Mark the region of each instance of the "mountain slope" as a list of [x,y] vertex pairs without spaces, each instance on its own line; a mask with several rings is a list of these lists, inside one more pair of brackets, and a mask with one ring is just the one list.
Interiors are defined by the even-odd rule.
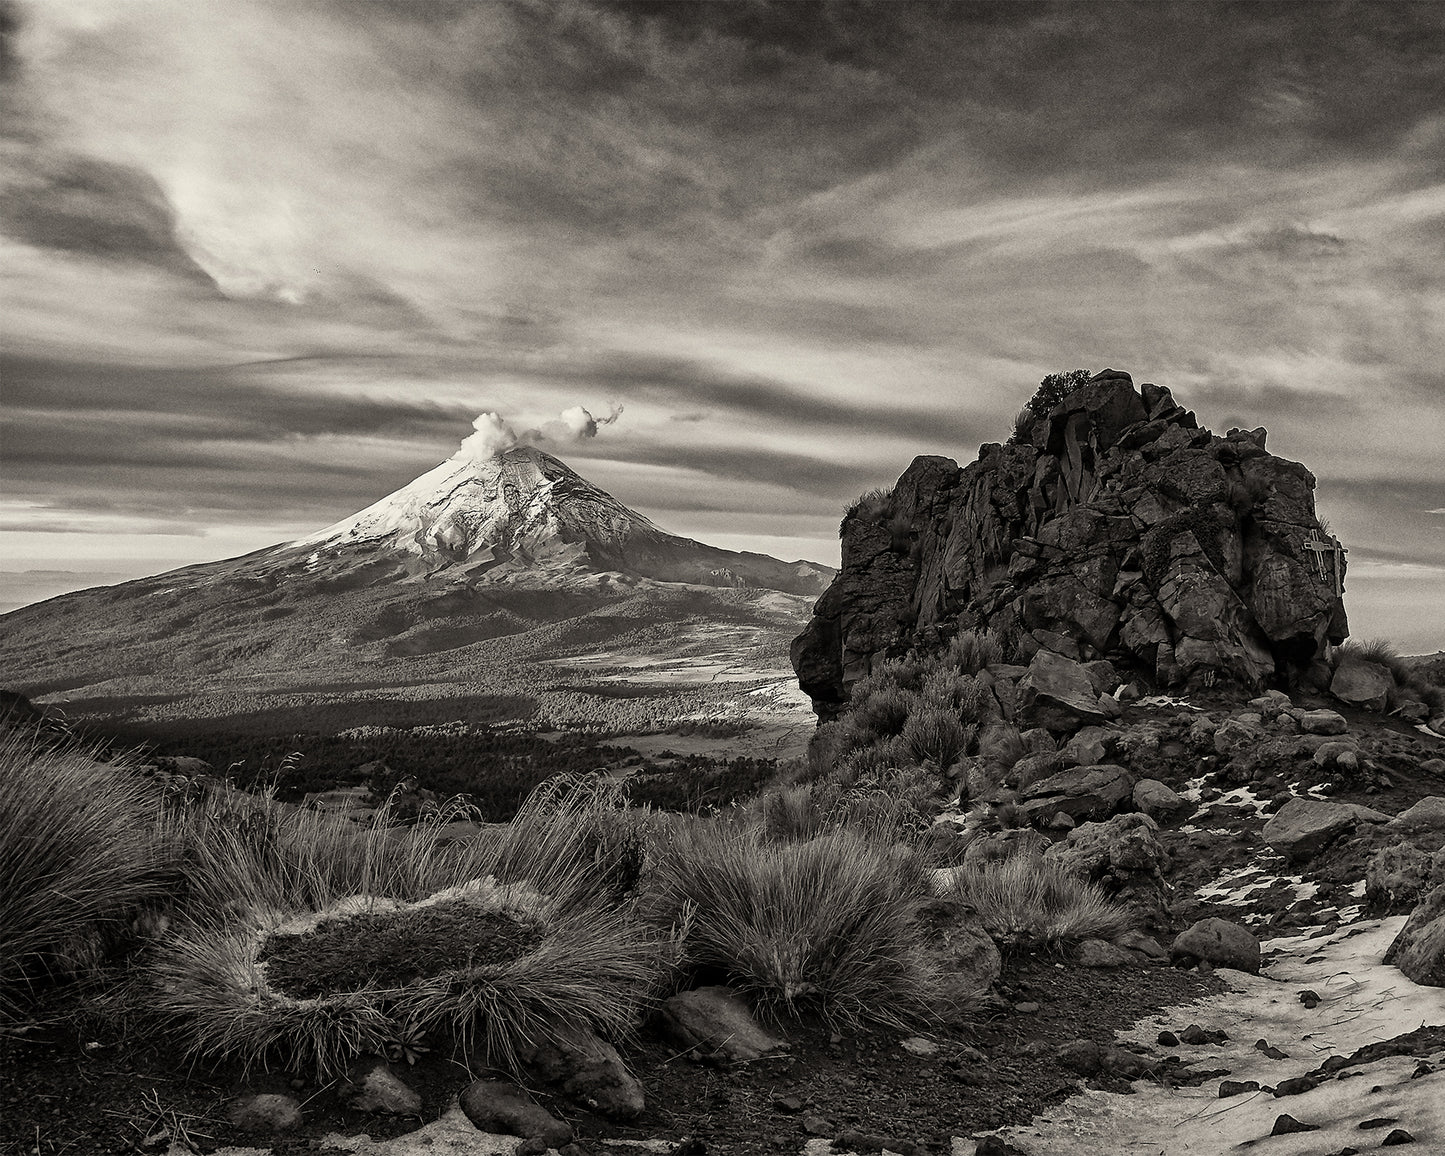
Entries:
[[727,661],[781,676],[786,643],[833,572],[826,567],[721,549],[668,533],[539,449],[519,447],[480,459],[459,454],[381,501],[312,535],[244,556],[117,585],[72,593],[0,616],[0,685],[63,701],[83,713],[99,703],[208,717],[268,708],[286,697],[405,688],[405,698],[545,691],[556,682],[576,684],[557,668],[582,655],[593,665],[661,662],[696,649],[700,638]]

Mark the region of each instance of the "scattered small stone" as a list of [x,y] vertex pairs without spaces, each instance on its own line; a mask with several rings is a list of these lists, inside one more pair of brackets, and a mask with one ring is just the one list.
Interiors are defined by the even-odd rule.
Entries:
[[246,1132],[274,1132],[287,1131],[298,1127],[302,1121],[301,1106],[293,1096],[273,1093],[260,1093],[241,1097],[230,1107],[229,1118],[232,1124]]
[[548,1147],[560,1147],[571,1142],[573,1135],[571,1126],[559,1120],[533,1101],[522,1088],[508,1081],[496,1080],[478,1080],[467,1086],[460,1095],[460,1104],[468,1119],[481,1131],[520,1136],[525,1139],[538,1138]]
[[1179,1035],[1179,1039],[1185,1044],[1194,1045],[1221,1044],[1230,1037],[1222,1030],[1217,1029],[1207,1030],[1196,1024],[1191,1024]]
[[1307,1132],[1318,1130],[1318,1126],[1301,1122],[1286,1113],[1277,1117],[1270,1135],[1281,1135]]
[[1016,1004],[1014,1010],[1021,1014],[1036,1014],[1040,1009],[1040,1004],[1036,1002],[1028,1001]]
[[1299,993],[1298,997],[1301,1004],[1311,1010],[1318,1006],[1321,1001],[1321,997],[1317,993],[1312,990],[1306,990]]
[[1260,1084],[1255,1081],[1243,1081],[1223,1080],[1220,1084],[1218,1094],[1219,1098],[1229,1098],[1237,1095],[1260,1090]]
[[832,1133],[833,1127],[830,1121],[823,1117],[817,1116],[808,1116],[803,1119],[803,1128],[806,1133],[813,1136],[828,1136]]
[[1401,1145],[1415,1142],[1415,1137],[1407,1130],[1398,1127],[1390,1132],[1381,1143],[1381,1147]]
[[976,1140],[975,1156],[1022,1156],[1020,1150],[1007,1143],[998,1136],[985,1136]]
[[1422,1060],[1418,1064],[1416,1068],[1411,1075],[1410,1079],[1417,1079],[1434,1073],[1436,1069],[1427,1061]]
[[923,1058],[935,1056],[939,1050],[939,1044],[923,1037],[915,1036],[901,1040],[901,1045],[904,1050],[915,1056]]
[[1083,941],[1078,948],[1078,960],[1081,965],[1088,968],[1111,969],[1129,965],[1135,962],[1138,957],[1132,952],[1102,939],[1092,938]]
[[1179,1046],[1180,1042],[1179,1038],[1171,1031],[1165,1030],[1160,1032],[1157,1038],[1157,1042],[1160,1046],[1169,1047],[1175,1047]]
[[1279,1083],[1275,1090],[1274,1095],[1280,1097],[1302,1094],[1311,1090],[1318,1086],[1320,1081],[1317,1077],[1307,1076],[1302,1076],[1284,1080]]
[[421,1115],[422,1097],[395,1074],[385,1062],[378,1062],[370,1068],[359,1082],[354,1085],[347,1103],[354,1111],[407,1117]]
[[1256,1049],[1261,1052],[1268,1058],[1276,1060],[1280,1060],[1289,1058],[1287,1053],[1271,1045],[1265,1040],[1261,1038],[1254,1045]]
[[1394,1117],[1378,1117],[1363,1121],[1358,1125],[1359,1129],[1366,1130],[1371,1130],[1385,1127],[1398,1122],[1398,1118]]
[[795,1095],[782,1095],[774,1098],[774,1106],[776,1110],[790,1114],[800,1112],[804,1105],[802,1099]]

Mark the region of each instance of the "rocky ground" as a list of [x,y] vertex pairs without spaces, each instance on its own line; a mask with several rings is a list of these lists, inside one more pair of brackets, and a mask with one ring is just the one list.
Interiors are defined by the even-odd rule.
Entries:
[[[390,1062],[324,1087],[285,1072],[189,1071],[163,1049],[109,1029],[36,1025],[0,1041],[0,1151],[43,1154],[145,1151],[545,1151],[583,1152],[1057,1153],[1119,1151],[1188,1134],[1190,1152],[1221,1152],[1257,1140],[1271,1153],[1331,1153],[1416,1142],[1422,1151],[1445,1150],[1438,1070],[1445,1056],[1445,1003],[1438,922],[1423,900],[1445,871],[1445,739],[1410,724],[1329,700],[1271,694],[1248,702],[1223,692],[1141,699],[1075,733],[1053,757],[1017,768],[1007,807],[1032,813],[1038,829],[998,828],[999,800],[942,815],[936,837],[945,859],[976,861],[1034,840],[1047,858],[1095,880],[1134,910],[1144,933],[1059,956],[1010,956],[986,1000],[965,1020],[926,1034],[838,1033],[822,1022],[770,1022],[756,1059],[728,1059],[719,1040],[650,1024],[621,1050],[647,1101],[633,1119],[608,1119],[537,1083],[527,1103],[551,1114],[533,1119],[506,1107],[505,1091],[436,1052],[399,1048]],[[1413,933],[1399,934],[1418,903]]]

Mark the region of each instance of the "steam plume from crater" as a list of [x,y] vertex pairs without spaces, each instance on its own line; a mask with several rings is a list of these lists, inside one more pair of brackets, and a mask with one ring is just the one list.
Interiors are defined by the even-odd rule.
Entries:
[[532,428],[519,432],[501,415],[493,411],[484,411],[473,422],[474,432],[464,439],[452,458],[480,462],[499,457],[518,445],[535,445],[546,441],[579,442],[596,437],[599,427],[613,424],[622,414],[622,406],[614,406],[606,417],[598,418],[585,408],[579,405],[566,409],[556,418],[545,422],[541,428]]

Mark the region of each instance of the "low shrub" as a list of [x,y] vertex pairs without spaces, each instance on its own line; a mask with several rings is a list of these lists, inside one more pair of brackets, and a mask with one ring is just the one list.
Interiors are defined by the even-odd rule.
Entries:
[[1130,928],[1130,918],[1125,909],[1107,898],[1095,884],[1084,882],[1037,859],[1017,855],[1000,864],[976,869],[961,869],[954,873],[951,894],[974,910],[980,923],[1002,948],[1032,947],[1053,950],[1086,938],[1111,938]]
[[693,972],[716,973],[774,1011],[794,1011],[811,1004],[829,1019],[853,1026],[869,1022],[901,1027],[936,1015],[941,987],[939,974],[926,951],[918,916],[930,893],[914,857],[900,856],[855,831],[839,829],[802,842],[769,844],[754,826],[713,822],[680,828],[660,854],[651,915],[663,927],[688,919],[682,947],[684,965]]
[[930,762],[941,770],[951,767],[965,755],[976,734],[977,727],[966,726],[955,712],[944,708],[924,707],[909,717],[901,736],[915,762]]
[[951,639],[946,654],[946,662],[965,674],[976,676],[988,666],[1003,662],[1005,653],[1003,642],[999,635],[990,630],[964,630]]
[[169,844],[157,837],[163,805],[158,788],[121,763],[99,763],[74,746],[48,746],[15,730],[0,737],[0,1021],[19,1016],[31,984],[47,976],[70,974],[125,940],[132,919],[164,897],[171,877]]

